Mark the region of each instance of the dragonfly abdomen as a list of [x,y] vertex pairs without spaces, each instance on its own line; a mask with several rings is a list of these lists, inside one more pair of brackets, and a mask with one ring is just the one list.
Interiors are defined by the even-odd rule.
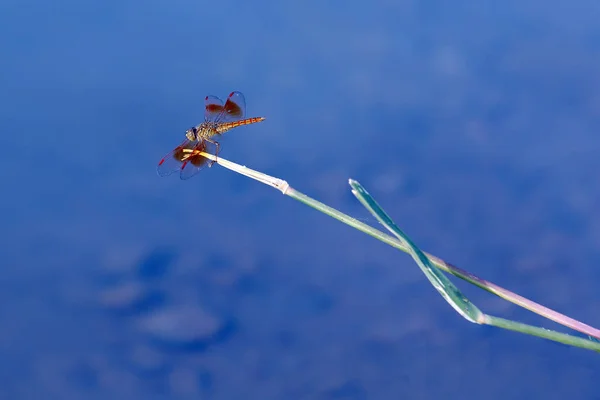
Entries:
[[231,129],[241,126],[245,125],[252,124],[264,121],[266,119],[263,117],[252,117],[254,118],[249,118],[237,121],[236,121],[225,123],[218,125],[216,129],[219,134],[223,133]]

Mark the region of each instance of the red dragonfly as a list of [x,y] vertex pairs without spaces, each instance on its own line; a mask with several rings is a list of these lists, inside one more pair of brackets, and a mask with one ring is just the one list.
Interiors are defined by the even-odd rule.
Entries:
[[217,157],[221,146],[213,137],[218,137],[231,129],[241,126],[265,121],[265,117],[244,118],[246,106],[244,95],[238,91],[230,93],[225,103],[217,97],[210,95],[205,97],[205,117],[204,122],[186,131],[186,139],[178,146],[163,157],[158,164],[157,169],[158,176],[166,176],[179,171],[181,179],[188,179],[195,175],[207,165],[212,166],[213,162],[199,154],[203,152],[212,153]]

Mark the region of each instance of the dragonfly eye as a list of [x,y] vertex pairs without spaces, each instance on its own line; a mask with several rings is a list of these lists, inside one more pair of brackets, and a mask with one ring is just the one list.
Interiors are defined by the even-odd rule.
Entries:
[[196,136],[197,130],[195,127],[186,131],[186,136],[188,140],[193,141],[197,140],[197,134]]

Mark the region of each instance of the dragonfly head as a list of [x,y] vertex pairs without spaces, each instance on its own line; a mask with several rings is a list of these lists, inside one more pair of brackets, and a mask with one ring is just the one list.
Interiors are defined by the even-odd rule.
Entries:
[[197,133],[198,131],[196,127],[192,127],[186,131],[186,138],[191,141],[196,141],[197,139]]

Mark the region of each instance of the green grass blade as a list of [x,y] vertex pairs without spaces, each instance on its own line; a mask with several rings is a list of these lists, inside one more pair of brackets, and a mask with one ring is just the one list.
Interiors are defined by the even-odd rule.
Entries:
[[480,323],[482,319],[482,312],[464,296],[460,291],[443,273],[433,266],[427,256],[410,240],[377,203],[369,193],[356,181],[350,179],[350,184],[352,188],[352,192],[363,205],[368,209],[370,213],[402,242],[408,247],[409,253],[424,273],[434,287],[451,306],[461,315],[470,322],[476,323]]
[[409,248],[409,253],[436,289],[457,312],[470,322],[489,325],[547,339],[582,348],[600,351],[600,343],[594,341],[515,321],[491,316],[483,313],[461,293],[459,289],[448,280],[443,273],[433,266],[428,258],[394,222],[367,191],[357,181],[349,180],[353,193],[357,198],[369,211],[372,215]]
[[600,352],[600,342],[591,337],[589,339],[558,332],[551,330],[497,317],[486,315],[485,316],[484,324],[518,332],[521,333],[546,339],[572,346]]
[[[484,279],[480,278],[469,272],[454,266],[439,258],[425,252],[423,252],[435,266],[444,271],[451,273],[459,278],[479,287],[506,300],[555,322],[590,336],[600,338],[600,330],[590,326],[510,291]],[[288,186],[285,191],[285,194],[356,229],[361,231],[389,245],[409,254],[409,248],[403,242],[341,212],[318,201]]]

